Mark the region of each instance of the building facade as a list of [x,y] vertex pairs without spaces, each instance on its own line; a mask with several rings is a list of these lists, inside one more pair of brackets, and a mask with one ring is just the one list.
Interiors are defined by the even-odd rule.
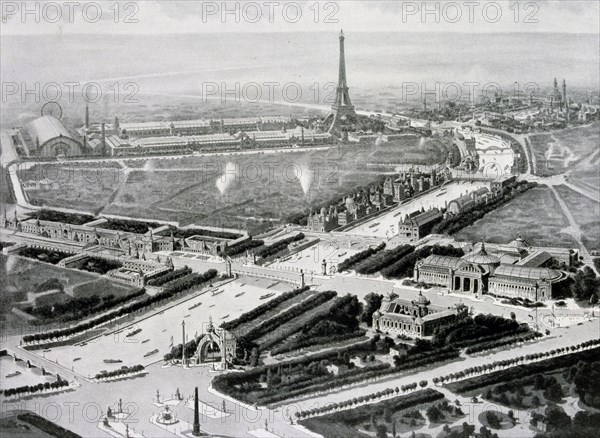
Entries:
[[402,334],[407,336],[420,338],[429,337],[433,335],[436,328],[444,326],[469,314],[467,306],[460,304],[450,307],[446,307],[431,305],[430,301],[420,293],[415,300],[393,299],[388,296],[383,300],[379,310],[373,314],[373,327],[384,332]]
[[514,253],[497,252],[496,255],[488,254],[483,243],[479,250],[475,250],[462,257],[453,257],[432,255],[418,262],[415,267],[413,280],[439,286],[452,293],[471,294],[477,295],[488,294],[512,298],[526,298],[533,301],[542,301],[553,298],[553,294],[557,289],[562,281],[566,279],[566,274],[558,270],[541,266],[553,258],[548,254],[542,251],[530,252],[517,252],[518,256],[514,258]]
[[429,234],[434,225],[442,220],[443,216],[439,209],[435,208],[427,211],[418,211],[406,216],[403,220],[399,222],[398,229],[398,235],[411,240],[417,240]]

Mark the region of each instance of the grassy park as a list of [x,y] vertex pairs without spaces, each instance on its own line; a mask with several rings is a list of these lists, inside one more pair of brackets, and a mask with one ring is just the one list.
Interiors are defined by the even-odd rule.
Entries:
[[560,231],[569,225],[567,219],[563,216],[560,206],[549,188],[543,186],[532,189],[499,208],[487,214],[472,225],[461,230],[454,235],[459,240],[472,242],[481,241],[496,243],[508,243],[513,240],[519,235],[531,244],[538,246],[575,246],[573,239]]

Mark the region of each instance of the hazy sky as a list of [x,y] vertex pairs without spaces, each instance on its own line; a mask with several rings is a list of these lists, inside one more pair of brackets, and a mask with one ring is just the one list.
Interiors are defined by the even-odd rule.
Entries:
[[133,1],[1,1],[2,11],[1,35],[52,34],[141,34],[225,32],[267,32],[332,31],[343,28],[353,32],[496,32],[543,32],[600,33],[600,2],[596,0],[579,0],[495,1],[345,1],[209,1],[177,0],[159,1],[155,0]]

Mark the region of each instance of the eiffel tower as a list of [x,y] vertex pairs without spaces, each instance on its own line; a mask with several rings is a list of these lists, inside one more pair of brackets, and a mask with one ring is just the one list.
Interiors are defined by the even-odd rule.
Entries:
[[334,104],[332,105],[331,112],[326,119],[334,118],[333,119],[328,132],[331,132],[341,122],[342,118],[347,116],[356,117],[356,113],[354,107],[351,102],[347,86],[345,62],[345,53],[344,44],[345,38],[342,30],[339,37],[339,71],[338,84],[336,90],[336,99]]

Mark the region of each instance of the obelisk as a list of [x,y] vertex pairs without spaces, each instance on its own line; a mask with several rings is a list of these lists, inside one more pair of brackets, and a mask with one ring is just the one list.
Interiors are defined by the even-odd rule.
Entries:
[[198,391],[198,387],[195,387],[194,402],[194,414],[193,435],[196,436],[200,436],[201,434],[200,430],[199,413],[199,404]]

